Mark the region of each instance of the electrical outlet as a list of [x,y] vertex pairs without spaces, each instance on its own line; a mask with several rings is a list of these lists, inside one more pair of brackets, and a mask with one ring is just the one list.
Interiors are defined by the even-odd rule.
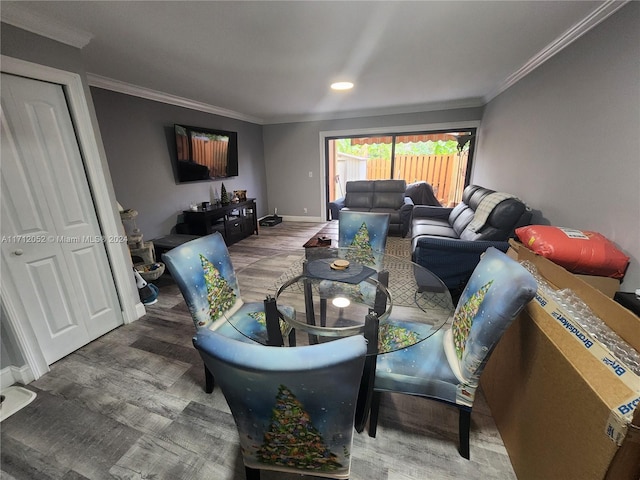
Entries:
[[305,208],[307,207],[303,208],[303,212],[306,214],[307,214],[307,208]]
[[313,172],[311,171],[309,171],[309,178],[312,178],[313,176]]

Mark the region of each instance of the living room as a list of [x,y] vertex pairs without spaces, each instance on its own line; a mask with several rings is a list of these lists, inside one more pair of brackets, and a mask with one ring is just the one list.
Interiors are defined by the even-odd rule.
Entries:
[[[210,200],[212,184],[176,185],[172,170],[170,145],[166,130],[175,123],[218,127],[238,131],[242,139],[240,175],[225,183],[228,190],[245,189],[257,200],[259,217],[277,210],[284,218],[324,221],[326,210],[322,185],[323,158],[318,139],[323,132],[377,132],[419,126],[480,125],[472,175],[473,183],[516,194],[534,209],[534,222],[600,231],[632,258],[621,290],[634,291],[640,283],[637,222],[639,202],[637,196],[637,101],[637,68],[632,60],[637,52],[633,36],[636,6],[633,2],[542,64],[484,106],[402,114],[259,125],[233,118],[226,118],[140,98],[93,86],[91,91],[116,197],[125,208],[134,208],[139,211],[138,225],[148,240],[167,233],[175,226],[178,214],[194,200]],[[3,29],[3,53],[30,58],[42,51],[64,50],[68,58],[69,49],[6,25]],[[48,55],[49,65],[57,55]],[[302,202],[309,212],[304,215]]]
[[[534,222],[597,231],[610,238],[631,260],[620,290],[631,293],[640,287],[640,189],[639,153],[640,149],[640,69],[638,64],[640,39],[640,4],[630,2],[530,71],[521,72],[512,84],[506,76],[498,94],[485,104],[400,113],[263,123],[250,117],[200,111],[117,91],[116,85],[90,75],[82,50],[3,22],[2,27],[2,55],[78,74],[82,79],[99,145],[100,162],[108,173],[107,181],[112,197],[125,207],[139,211],[138,225],[147,240],[169,233],[191,201],[210,201],[212,188],[220,189],[221,181],[177,186],[172,169],[169,133],[175,122],[237,131],[240,139],[240,175],[224,181],[227,190],[243,189],[256,198],[259,217],[272,213],[276,207],[286,221],[325,221],[324,158],[321,136],[334,132],[373,134],[397,130],[479,127],[471,182],[517,195],[534,209]],[[17,343],[8,347],[22,361]],[[3,313],[3,352],[6,339]]]
[[[80,50],[5,23],[2,29],[2,55],[76,72],[88,83],[101,139],[100,167],[108,170],[108,180],[119,204],[138,211],[137,224],[147,240],[168,234],[177,223],[179,214],[193,201],[210,201],[213,188],[221,189],[221,181],[177,185],[172,168],[171,130],[174,123],[215,127],[240,132],[240,173],[224,183],[229,191],[243,189],[256,199],[259,217],[278,211],[286,220],[326,221],[323,137],[335,132],[364,134],[421,129],[479,127],[471,182],[517,195],[535,211],[532,222],[599,231],[632,258],[620,290],[632,293],[640,285],[639,242],[638,155],[638,69],[632,59],[637,57],[636,27],[638,4],[631,2],[542,63],[511,85],[506,78],[501,93],[482,106],[430,110],[412,113],[298,121],[259,124],[254,118],[231,111],[225,116],[174,105],[141,97],[143,90],[125,94],[117,91],[117,85],[95,76],[84,77],[87,67]],[[612,9],[620,4],[602,4]],[[5,6],[3,14],[11,11]]]
[[[600,231],[632,258],[620,290],[633,292],[640,284],[638,212],[637,172],[638,130],[637,72],[633,59],[637,51],[633,36],[638,6],[632,2],[519,80],[483,106],[390,115],[276,123],[263,125],[161,103],[92,86],[91,93],[115,194],[121,206],[139,211],[138,226],[148,240],[169,233],[191,201],[209,201],[213,187],[220,189],[220,182],[176,185],[171,162],[171,146],[167,131],[176,123],[211,126],[240,132],[240,175],[225,182],[227,190],[244,189],[256,199],[259,217],[278,211],[285,219],[326,221],[326,204],[322,180],[324,168],[319,136],[328,132],[376,133],[417,127],[480,126],[471,182],[516,194],[535,210],[533,222]],[[73,49],[3,24],[3,54],[35,60],[47,51],[45,63],[63,66],[73,60],[77,70],[84,70],[81,58],[72,58]]]

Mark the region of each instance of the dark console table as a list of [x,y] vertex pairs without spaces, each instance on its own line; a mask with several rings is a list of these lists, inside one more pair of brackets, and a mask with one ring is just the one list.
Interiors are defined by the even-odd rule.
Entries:
[[256,205],[254,198],[250,198],[245,201],[222,206],[218,205],[210,206],[205,209],[200,208],[195,211],[189,210],[183,211],[184,221],[188,229],[188,234],[201,236],[210,234],[216,232],[220,232],[225,239],[225,243],[229,245],[255,233],[258,234],[258,227]]

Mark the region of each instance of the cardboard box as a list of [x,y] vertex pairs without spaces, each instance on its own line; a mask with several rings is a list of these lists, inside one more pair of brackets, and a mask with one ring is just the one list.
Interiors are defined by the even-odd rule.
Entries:
[[[519,480],[536,479],[604,479],[640,479],[640,408],[635,408],[640,400],[640,378],[628,370],[611,355],[603,354],[598,343],[590,344],[589,336],[574,327],[571,317],[551,299],[543,297],[539,295],[529,303],[507,331],[491,355],[481,378],[481,385]],[[509,251],[510,256],[533,263],[540,274],[552,285],[560,289],[570,288],[587,303],[592,310],[636,350],[640,351],[640,318],[580,278],[548,260],[514,243]]]
[[575,274],[573,275],[599,290],[603,293],[609,298],[613,298],[615,294],[619,289],[620,285],[620,281],[616,278],[587,275]]
[[[615,294],[619,289],[620,285],[620,281],[615,278],[580,274],[573,274],[573,275],[599,290],[610,298],[613,298]],[[509,241],[511,247],[507,253],[514,258],[522,260],[532,259],[539,255],[535,253],[519,242],[511,239]]]

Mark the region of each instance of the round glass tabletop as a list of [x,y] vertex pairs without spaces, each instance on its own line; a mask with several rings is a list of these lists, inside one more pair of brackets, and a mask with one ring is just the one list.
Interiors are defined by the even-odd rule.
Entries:
[[[454,308],[449,291],[440,279],[428,270],[404,258],[373,252],[368,255],[350,248],[318,248],[310,255],[303,250],[288,252],[260,259],[237,271],[236,275],[243,302],[263,302],[268,297],[275,302],[279,316],[278,326],[286,344],[303,345],[332,340],[337,337],[364,333],[367,320],[375,319],[377,327],[376,348],[370,348],[369,354],[382,354],[411,346],[428,338],[440,329],[453,314]],[[269,344],[265,319],[263,328],[250,327],[231,314],[227,319],[239,332],[258,343]],[[341,268],[341,260],[348,260],[348,266]]]

